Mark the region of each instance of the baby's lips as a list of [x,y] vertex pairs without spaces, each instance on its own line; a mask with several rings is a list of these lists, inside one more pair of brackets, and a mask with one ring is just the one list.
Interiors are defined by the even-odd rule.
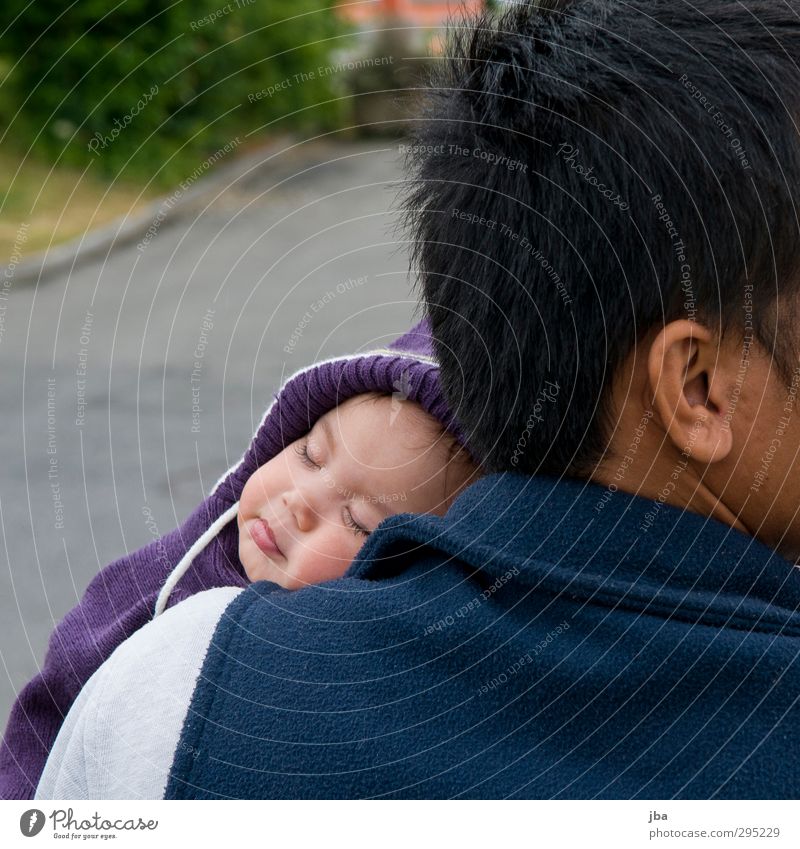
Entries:
[[283,557],[283,553],[278,544],[274,533],[266,520],[262,518],[258,518],[253,521],[250,530],[251,537],[259,549],[265,554],[272,557],[278,556]]

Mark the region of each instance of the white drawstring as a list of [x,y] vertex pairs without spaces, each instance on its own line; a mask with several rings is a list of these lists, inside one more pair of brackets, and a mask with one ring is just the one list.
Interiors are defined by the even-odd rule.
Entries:
[[226,525],[237,515],[239,502],[237,501],[214,521],[192,545],[169,575],[162,588],[156,601],[154,617],[159,616],[165,609],[170,595],[175,586],[191,566],[192,562],[199,552],[203,550],[210,540],[216,537],[220,530]]

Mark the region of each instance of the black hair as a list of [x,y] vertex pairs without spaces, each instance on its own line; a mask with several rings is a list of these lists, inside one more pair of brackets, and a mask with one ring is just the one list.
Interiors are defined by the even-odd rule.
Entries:
[[793,196],[799,192],[800,7],[795,0],[632,0],[550,0],[521,4],[452,26],[422,113],[405,148],[408,179],[403,211],[441,365],[444,392],[464,429],[472,452],[490,469],[587,476],[604,454],[612,425],[607,389],[638,341],[655,328],[679,317],[702,321],[720,336],[736,334],[744,341],[743,363],[753,340],[767,348],[786,383],[796,363],[793,299],[798,285],[798,215]]

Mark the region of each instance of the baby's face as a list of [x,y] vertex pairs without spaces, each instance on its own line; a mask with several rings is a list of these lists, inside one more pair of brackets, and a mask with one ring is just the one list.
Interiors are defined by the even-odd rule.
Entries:
[[[421,409],[411,409],[411,402],[361,396],[349,400],[320,418],[307,436],[293,443],[259,469],[247,480],[239,503],[239,557],[250,581],[269,580],[290,590],[342,576],[371,531],[387,516],[403,512],[444,514],[452,499],[455,471],[445,469],[449,455],[447,440],[428,438],[429,429],[420,426]],[[450,492],[445,491],[446,480],[451,483]]]

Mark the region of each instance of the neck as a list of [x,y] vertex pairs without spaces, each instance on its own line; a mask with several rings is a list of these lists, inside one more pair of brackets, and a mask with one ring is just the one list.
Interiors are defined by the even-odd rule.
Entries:
[[629,440],[621,451],[615,449],[613,440],[605,457],[590,476],[593,482],[607,486],[614,484],[620,490],[712,518],[749,535],[754,535],[739,515],[730,508],[709,481],[708,466],[699,466],[677,448],[662,429],[651,419],[648,423],[645,415],[646,429],[629,429],[628,433],[643,433],[638,440]]

